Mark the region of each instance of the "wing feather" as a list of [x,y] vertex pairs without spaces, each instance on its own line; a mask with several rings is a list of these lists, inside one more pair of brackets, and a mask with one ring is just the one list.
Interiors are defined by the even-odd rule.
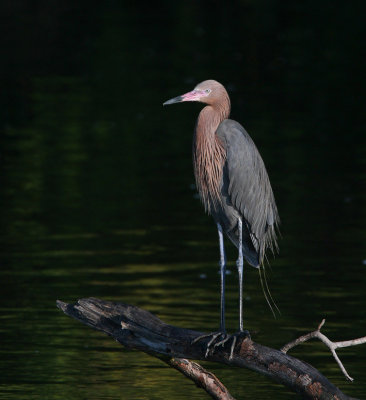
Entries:
[[252,242],[254,246],[259,252],[260,260],[263,261],[266,249],[271,247],[272,251],[277,250],[276,232],[279,222],[279,217],[268,175],[263,161],[253,141],[243,127],[238,123],[232,120],[224,120],[219,126],[216,133],[222,141],[226,149],[226,166],[228,173],[229,184],[227,185],[229,198],[232,204],[244,219],[249,231]]

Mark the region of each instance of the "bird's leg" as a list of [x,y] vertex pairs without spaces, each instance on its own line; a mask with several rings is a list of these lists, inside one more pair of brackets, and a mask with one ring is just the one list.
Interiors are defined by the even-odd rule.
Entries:
[[242,239],[242,222],[241,218],[238,218],[238,229],[239,233],[238,250],[238,258],[236,264],[237,264],[239,279],[239,332],[235,334],[231,335],[223,335],[223,339],[215,344],[214,347],[222,346],[230,339],[232,339],[230,354],[230,360],[233,356],[233,353],[238,339],[244,337],[250,337],[249,331],[244,331],[243,326],[243,262]]
[[238,229],[239,233],[238,250],[238,258],[236,264],[237,264],[239,279],[239,332],[232,335],[225,335],[227,334],[222,335],[223,339],[220,341],[215,343],[214,347],[223,346],[228,340],[232,340],[230,352],[230,359],[232,359],[235,347],[238,339],[241,338],[246,337],[250,338],[250,335],[248,331],[244,331],[243,326],[243,262],[242,239],[242,222],[241,218],[238,218]]
[[224,248],[223,231],[221,226],[218,222],[217,227],[219,236],[220,258],[221,290],[221,304],[220,327],[220,331],[202,335],[199,336],[192,341],[193,344],[204,338],[211,338],[207,344],[205,356],[206,357],[211,353],[213,354],[216,348],[223,346],[230,340],[232,340],[230,351],[230,359],[232,359],[236,344],[239,338],[247,337],[251,338],[249,332],[243,330],[242,305],[242,290],[243,264],[242,241],[242,221],[239,217],[238,223],[239,235],[239,256],[237,263],[239,273],[240,307],[240,315],[239,324],[240,332],[232,335],[226,334],[225,323],[225,287],[226,265],[226,258]]
[[202,335],[194,339],[192,343],[193,344],[200,340],[204,338],[211,337],[210,341],[208,342],[205,356],[207,357],[212,346],[214,349],[217,345],[216,340],[221,340],[218,342],[221,346],[230,338],[226,335],[225,320],[225,289],[226,267],[226,258],[224,246],[224,240],[222,226],[217,222],[217,226],[219,238],[220,259],[219,263],[220,267],[220,276],[221,280],[220,293],[221,300],[220,301],[220,331]]
[[220,268],[221,284],[221,288],[220,292],[221,296],[220,311],[220,331],[225,334],[226,333],[225,324],[225,288],[226,266],[226,259],[224,246],[224,242],[223,233],[221,225],[218,222],[217,225],[219,238],[220,258]]
[[243,333],[243,262],[242,241],[242,221],[240,217],[239,216],[238,221],[239,238],[238,249],[238,258],[236,263],[237,265],[238,270],[239,286],[239,331]]

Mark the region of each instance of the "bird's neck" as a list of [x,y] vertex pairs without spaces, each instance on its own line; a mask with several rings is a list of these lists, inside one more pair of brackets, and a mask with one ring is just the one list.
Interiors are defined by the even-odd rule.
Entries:
[[205,106],[201,111],[197,120],[196,133],[204,135],[212,139],[215,137],[215,133],[218,127],[221,122],[229,117],[230,113],[230,103],[228,98],[227,101],[213,106],[209,105]]
[[220,123],[229,116],[230,110],[230,103],[225,107],[216,107],[209,105],[204,108],[200,113],[197,122],[193,143],[193,160],[196,184],[200,197],[205,207],[206,211],[211,212],[213,207],[215,209],[220,202],[220,185],[222,177],[222,171],[226,156],[225,149],[220,139],[215,133]]

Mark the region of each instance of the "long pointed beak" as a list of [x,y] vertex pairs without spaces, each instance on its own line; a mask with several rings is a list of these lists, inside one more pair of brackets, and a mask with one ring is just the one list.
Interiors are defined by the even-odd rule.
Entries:
[[178,96],[169,100],[164,103],[163,104],[163,105],[167,105],[181,102],[192,101],[200,101],[201,97],[203,96],[203,92],[195,89],[195,90],[192,91],[187,93],[180,96]]
[[181,102],[183,101],[183,97],[182,96],[178,96],[176,97],[171,99],[166,101],[166,102],[163,103],[163,106],[172,104]]

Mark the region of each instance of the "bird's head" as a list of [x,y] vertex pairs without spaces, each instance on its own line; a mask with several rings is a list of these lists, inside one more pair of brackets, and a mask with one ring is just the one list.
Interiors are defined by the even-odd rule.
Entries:
[[198,84],[192,91],[182,95],[178,96],[167,101],[162,104],[166,105],[183,102],[194,102],[192,101],[201,102],[207,104],[212,105],[219,101],[223,96],[228,97],[227,93],[223,85],[218,82],[214,80],[207,80]]

